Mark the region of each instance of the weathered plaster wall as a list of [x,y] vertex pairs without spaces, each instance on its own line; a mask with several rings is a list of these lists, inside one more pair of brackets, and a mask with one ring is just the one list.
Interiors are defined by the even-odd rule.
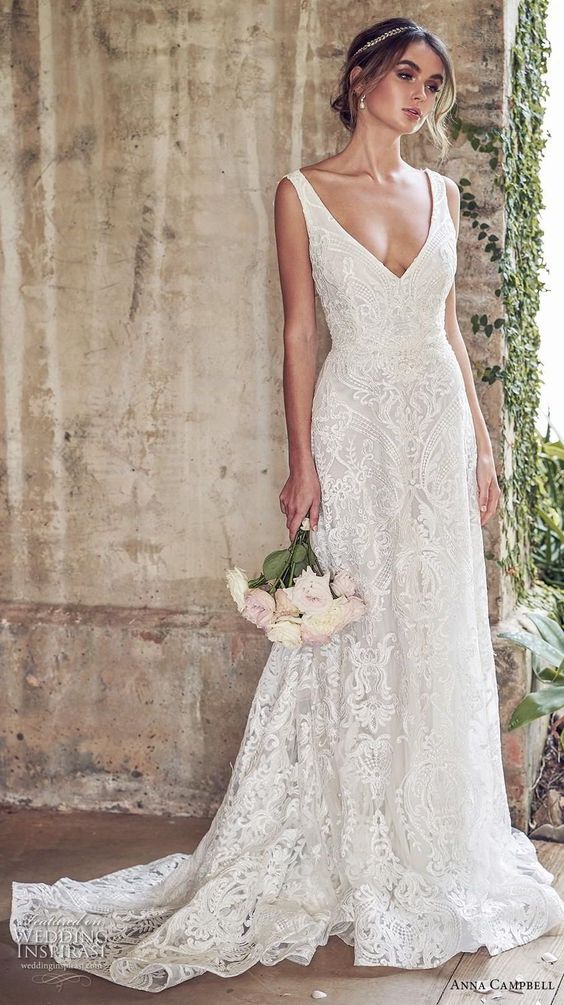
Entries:
[[[265,551],[288,543],[277,497],[288,473],[283,405],[281,308],[273,233],[272,202],[277,181],[286,171],[329,155],[348,140],[328,106],[346,46],[354,33],[377,16],[414,12],[410,5],[290,0],[185,3],[180,0],[1,1],[0,192],[2,422],[0,591],[4,602],[0,641],[6,700],[3,725],[5,798],[40,804],[165,809],[206,815],[223,793],[269,644],[234,613],[223,582],[224,569],[236,563],[254,574]],[[478,124],[501,124],[504,104],[504,22],[502,4],[468,0],[463,4],[436,0],[418,6],[415,16],[443,35],[455,55],[462,113]],[[465,322],[492,299],[496,276],[463,224],[459,246],[458,313],[472,356],[485,354]],[[480,176],[482,158],[461,142],[443,171],[455,178]],[[480,392],[495,446],[498,442],[500,391],[483,385]],[[499,620],[509,609],[494,561],[489,570],[492,621]],[[502,206],[486,175],[479,189],[492,222],[502,227]],[[403,151],[408,160],[436,166],[435,152],[421,138]],[[486,550],[499,552],[496,522],[485,530]],[[500,362],[501,343],[488,342],[487,363]],[[321,316],[320,364],[328,343]]]

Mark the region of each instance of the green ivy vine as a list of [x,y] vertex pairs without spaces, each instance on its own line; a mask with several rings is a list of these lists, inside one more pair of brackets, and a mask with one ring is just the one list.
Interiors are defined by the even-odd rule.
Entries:
[[[499,380],[503,385],[505,409],[513,425],[512,472],[502,471],[499,480],[502,493],[499,512],[504,537],[505,555],[499,562],[505,573],[513,578],[517,602],[522,602],[535,578],[529,535],[537,505],[539,460],[536,422],[541,386],[539,357],[540,335],[536,321],[543,284],[539,272],[544,265],[540,213],[543,206],[539,172],[545,140],[542,130],[546,89],[545,75],[550,47],[546,34],[548,0],[520,1],[511,62],[512,83],[507,128],[501,129],[475,126],[459,118],[456,106],[451,114],[451,132],[454,140],[462,133],[474,150],[488,155],[488,164],[493,173],[492,184],[501,189],[506,219],[505,240],[501,241],[487,222],[481,221],[479,204],[468,178],[461,178],[458,183],[461,194],[461,216],[468,218],[484,253],[497,265],[500,278],[495,294],[503,304],[504,316],[490,318],[485,313],[471,317],[472,330],[488,339],[497,330],[504,330],[504,364],[475,369],[480,379],[490,385]],[[502,450],[506,456],[506,430],[503,423]]]

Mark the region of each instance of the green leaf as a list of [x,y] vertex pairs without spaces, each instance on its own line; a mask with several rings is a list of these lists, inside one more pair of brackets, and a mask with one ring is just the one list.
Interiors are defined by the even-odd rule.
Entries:
[[529,611],[525,611],[526,615],[536,626],[542,638],[560,652],[560,659],[564,659],[564,632],[558,622],[551,618],[539,612]]
[[307,556],[307,547],[302,543],[298,543],[295,548],[293,555],[293,560],[295,564],[302,561],[306,560]]
[[561,542],[564,543],[564,533],[558,525],[550,516],[546,511],[539,507],[537,510],[538,516],[542,519],[543,523],[553,531]]
[[280,577],[289,563],[290,555],[290,548],[273,552],[266,556],[263,563],[262,571],[267,580],[276,580]]
[[536,669],[533,667],[536,677],[545,683],[553,683],[560,687],[564,686],[564,666],[557,668],[546,667],[543,669],[538,669],[538,664]]
[[552,686],[529,694],[521,701],[512,714],[507,729],[512,730],[543,716],[559,710],[564,707],[564,689],[560,686]]
[[526,631],[518,632],[500,632],[498,638],[505,638],[510,640],[520,647],[528,650],[536,654],[545,666],[559,667],[562,657],[558,650],[547,642],[530,632]]

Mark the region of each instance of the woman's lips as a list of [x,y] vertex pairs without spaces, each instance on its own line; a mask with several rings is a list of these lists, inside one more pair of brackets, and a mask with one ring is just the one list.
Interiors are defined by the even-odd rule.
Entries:
[[420,114],[416,112],[412,111],[408,109],[403,109],[411,118],[417,120],[420,118]]

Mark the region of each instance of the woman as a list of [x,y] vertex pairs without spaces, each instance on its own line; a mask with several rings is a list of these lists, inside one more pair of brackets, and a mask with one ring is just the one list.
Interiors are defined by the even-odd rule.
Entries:
[[[222,806],[193,855],[180,853],[83,883],[64,878],[53,885],[15,883],[10,928],[15,941],[49,941],[56,960],[127,986],[157,992],[210,970],[227,978],[258,963],[273,964],[286,958],[306,965],[332,934],[354,947],[354,964],[417,968],[437,967],[458,953],[485,946],[492,956],[536,938],[564,919],[564,905],[526,835],[511,827],[503,779],[495,673],[489,629],[481,527],[496,512],[499,494],[491,447],[456,317],[454,282],[459,209],[457,185],[432,169],[415,170],[400,158],[400,137],[427,124],[438,145],[445,143],[443,120],[455,98],[451,60],[439,39],[407,18],[395,18],[363,30],[351,43],[335,107],[353,137],[340,154],[280,179],[275,198],[276,233],[285,317],[284,387],[291,473],[279,497],[291,539],[308,513],[321,566],[348,569],[367,603],[367,614],[324,645],[292,651],[275,642],[254,696],[243,740]],[[316,335],[313,288],[317,288],[331,333],[332,346],[315,384]]]

